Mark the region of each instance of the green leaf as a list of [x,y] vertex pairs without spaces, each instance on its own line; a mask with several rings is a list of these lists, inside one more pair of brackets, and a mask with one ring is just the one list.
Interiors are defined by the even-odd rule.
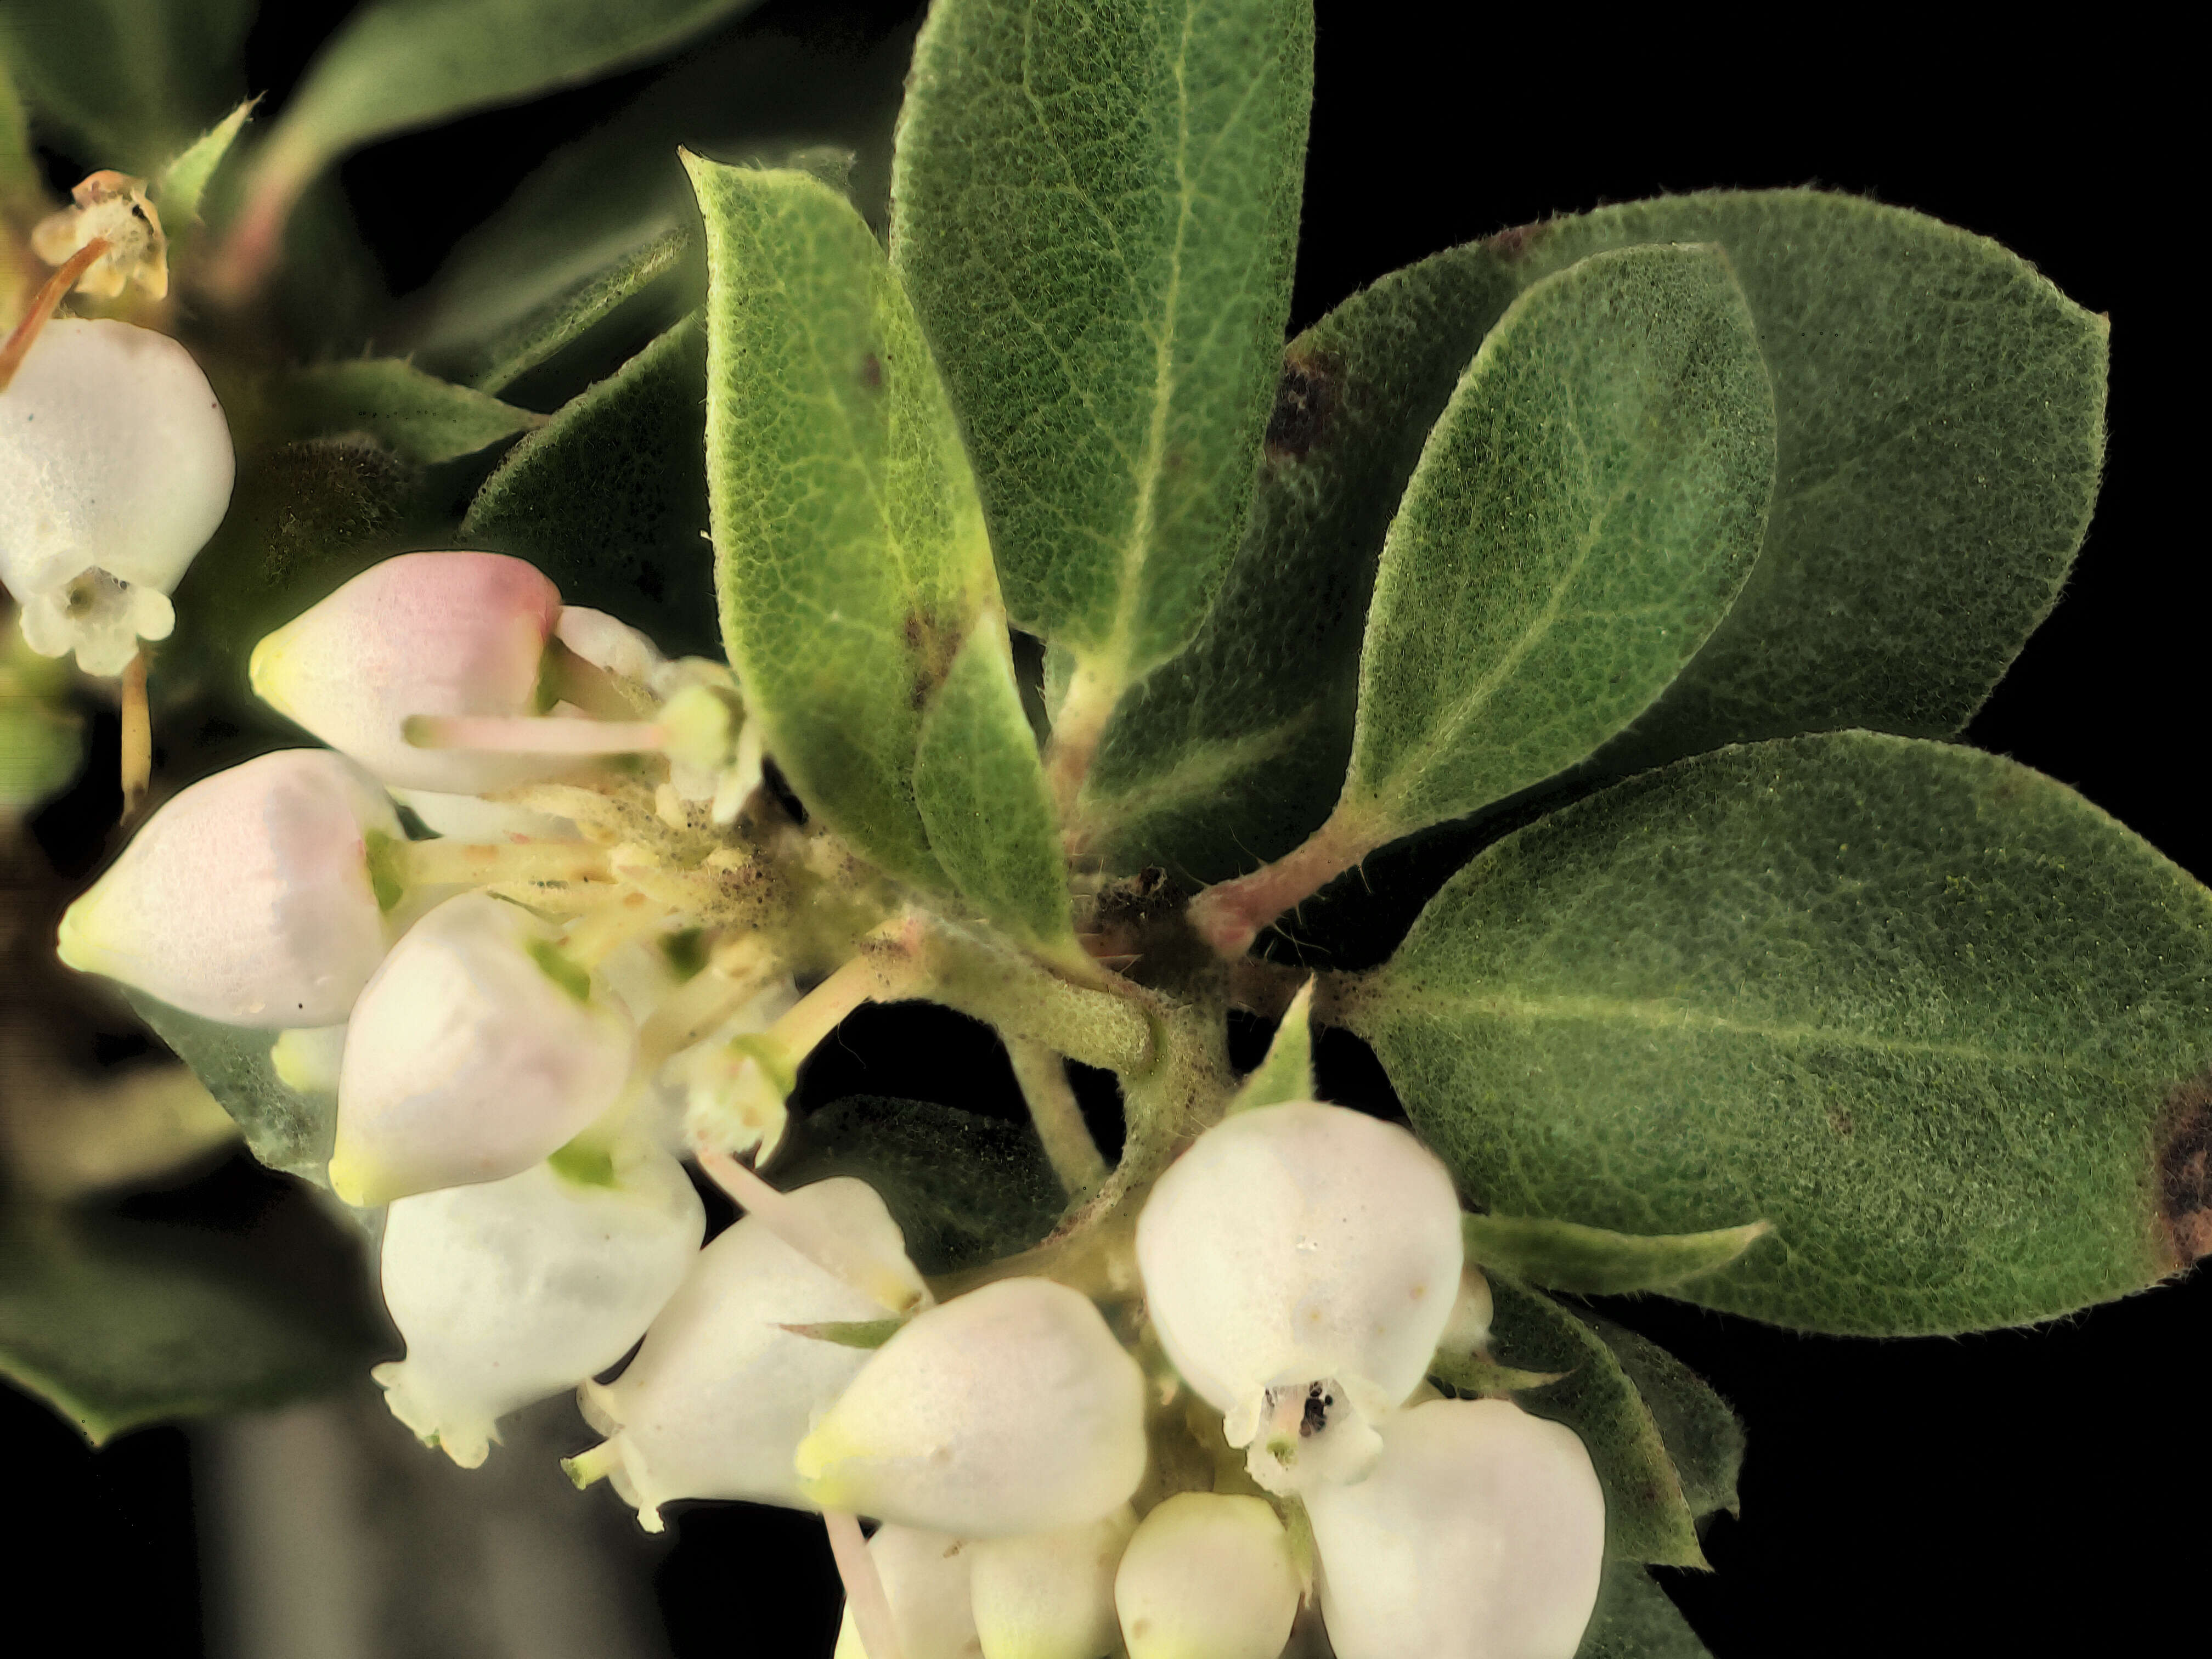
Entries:
[[1312,19],[1306,0],[938,0],[920,37],[894,164],[892,249],[967,425],[1013,621],[1079,656],[1085,681],[1062,723],[1090,721],[1089,747],[1122,688],[1182,647],[1200,622],[1241,534],[1287,316],[1310,94]]
[[1705,1566],[1690,1506],[1653,1413],[1607,1343],[1586,1323],[1551,1298],[1492,1274],[1493,1313],[1489,1357],[1497,1364],[1520,1371],[1559,1374],[1559,1381],[1516,1392],[1515,1402],[1534,1415],[1562,1423],[1579,1435],[1589,1452],[1606,1493],[1607,1554],[1613,1559],[1685,1566]]
[[361,359],[307,367],[288,374],[271,391],[276,417],[290,435],[304,437],[358,432],[376,439],[407,459],[428,465],[459,458],[542,424],[544,417],[505,404],[477,390],[446,382],[398,359]]
[[[0,218],[26,228],[48,210],[42,170],[31,147],[27,114],[15,84],[4,52],[0,52]],[[0,289],[0,301],[8,298],[6,289]],[[0,276],[0,282],[11,281],[10,277]]]
[[1596,1605],[1576,1659],[1711,1659],[1710,1652],[1648,1571],[1632,1562],[1616,1560],[1607,1563]]
[[678,267],[693,239],[680,227],[656,237],[567,292],[561,294],[508,326],[483,349],[487,365],[471,377],[471,384],[482,392],[497,394],[519,377],[577,339],[623,304]]
[[1615,1358],[1636,1386],[1662,1436],[1692,1514],[1700,1518],[1723,1509],[1735,1515],[1739,1510],[1738,1481],[1746,1451],[1745,1429],[1726,1401],[1682,1362],[1649,1339],[1593,1313],[1586,1319],[1613,1351]]
[[1057,820],[1030,726],[1022,707],[1003,618],[988,612],[973,625],[924,714],[918,738],[912,784],[932,852],[960,894],[1012,939],[1043,954],[1087,963],[1073,933],[1066,863],[1061,853]]
[[61,1210],[16,1206],[0,1212],[0,1371],[76,1424],[95,1447],[128,1430],[154,1421],[272,1407],[334,1387],[366,1365],[379,1345],[361,1310],[307,1297],[242,1243],[204,1227],[151,1224]]
[[353,12],[318,54],[257,159],[254,191],[289,196],[330,162],[366,142],[592,80],[664,53],[757,0],[373,0]]
[[706,537],[708,507],[700,407],[706,376],[706,331],[696,315],[666,331],[618,370],[557,410],[547,423],[517,443],[479,491],[463,521],[462,536],[476,544],[529,558],[558,585],[568,602],[602,608],[643,630],[670,654],[714,654],[720,642],[712,606],[714,551]]
[[1444,885],[1386,967],[1339,985],[1338,1016],[1374,1046],[1417,1126],[1473,1199],[1511,1212],[1639,1233],[1691,1232],[1764,1216],[1778,1239],[1674,1291],[1683,1298],[1806,1329],[1874,1334],[1956,1332],[2045,1319],[2148,1285],[2212,1248],[2212,1191],[2201,1150],[2212,1132],[2212,894],[2063,786],[2002,758],[1917,740],[1847,732],[1730,748],[1628,781],[1498,842]]
[[253,10],[248,0],[12,0],[0,10],[0,55],[39,125],[88,169],[111,168],[148,176],[236,103],[241,94],[240,50]]
[[1598,758],[1596,769],[1616,775],[1733,741],[1855,726],[1943,738],[1964,726],[2053,604],[2088,524],[2102,465],[2108,321],[2076,307],[2029,264],[1993,242],[1905,210],[1814,191],[1668,197],[1528,227],[1494,243],[1528,281],[1601,249],[1657,240],[1710,240],[1723,246],[1749,301],[1776,392],[1778,470],[1764,553],[1736,607],[1655,708]]
[[58,707],[33,699],[0,695],[0,811],[26,811],[65,787],[76,775],[83,760],[83,717],[64,705]]
[[168,162],[156,183],[154,199],[168,235],[175,239],[198,219],[207,185],[228,155],[258,99],[249,99],[240,103],[230,113]]
[[247,689],[246,659],[254,644],[386,555],[421,541],[432,527],[422,506],[420,471],[366,438],[349,437],[289,442],[269,451],[240,446],[238,476],[229,511],[215,537],[196,557],[173,595],[178,626],[152,668],[151,687],[159,709],[206,695],[261,708]]
[[336,1091],[294,1090],[279,1078],[270,1054],[279,1033],[226,1025],[179,1010],[126,987],[123,993],[138,1015],[189,1067],[240,1127],[250,1152],[266,1166],[327,1188],[327,1164],[335,1139]]
[[1456,1354],[1440,1350],[1431,1360],[1429,1373],[1439,1384],[1462,1395],[1510,1395],[1563,1381],[1564,1373],[1526,1370],[1504,1365],[1479,1354]]
[[807,1115],[799,1133],[799,1155],[775,1172],[775,1185],[786,1190],[836,1176],[857,1176],[877,1188],[902,1231],[908,1255],[925,1274],[947,1273],[992,1261],[1032,1246],[1051,1231],[1065,1208],[1065,1196],[1032,1128],[926,1102],[856,1095]]
[[1484,1267],[1499,1268],[1528,1283],[1579,1294],[1620,1294],[1666,1289],[1730,1264],[1772,1230],[1765,1221],[1694,1234],[1654,1237],[1631,1235],[1560,1221],[1492,1214],[1469,1214],[1462,1218],[1468,1259]]
[[1497,801],[1580,760],[1649,705],[1725,614],[1757,556],[1774,468],[1773,402],[1741,291],[1716,250],[1698,246],[1638,248],[1595,256],[1529,289],[1487,336],[1429,440],[1384,544],[1363,644],[1359,707],[1350,769],[1334,821],[1370,848]]
[[[672,232],[696,222],[691,190],[678,155],[678,145],[724,161],[777,163],[800,143],[832,144],[860,153],[854,180],[865,209],[887,193],[891,133],[911,47],[911,29],[902,26],[857,59],[850,29],[825,27],[800,38],[778,30],[740,28],[705,45],[655,78],[607,122],[553,154],[518,186],[507,203],[460,242],[424,298],[413,346],[425,364],[459,380],[474,377],[498,338]],[[699,301],[685,294],[647,332],[665,327]]]
[[866,223],[843,198],[802,172],[748,172],[687,156],[706,221],[709,263],[707,470],[724,640],[750,712],[763,720],[769,750],[809,808],[887,872],[930,888],[947,886],[915,799],[913,772],[924,713],[969,633],[1000,613],[990,546],[959,434],[913,312]]
[[1512,274],[1486,247],[1454,248],[1390,275],[1346,301],[1292,341],[1285,354],[1255,499],[1242,544],[1198,637],[1117,708],[1079,801],[1083,839],[1122,870],[1164,866],[1199,884],[1228,878],[1291,850],[1322,823],[1338,799],[1351,753],[1364,623],[1382,539],[1430,432],[1483,337],[1519,292]]
[[1227,1110],[1231,1113],[1271,1104],[1316,1099],[1310,1020],[1314,981],[1309,980],[1294,996],[1280,1023],[1261,1065],[1243,1079]]

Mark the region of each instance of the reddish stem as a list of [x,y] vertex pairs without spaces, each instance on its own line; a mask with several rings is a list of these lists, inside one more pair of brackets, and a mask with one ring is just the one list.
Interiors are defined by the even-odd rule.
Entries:
[[108,251],[109,245],[105,238],[93,237],[57,270],[34,295],[28,310],[0,349],[0,391],[6,390],[25,357],[59,303],[94,263]]

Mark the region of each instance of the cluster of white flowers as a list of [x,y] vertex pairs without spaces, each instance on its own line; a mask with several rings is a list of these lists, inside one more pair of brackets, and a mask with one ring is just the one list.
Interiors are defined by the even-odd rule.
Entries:
[[[1401,1127],[1305,1101],[1239,1110],[1195,1139],[1142,1204],[1128,1289],[1108,1305],[1048,1277],[1002,1277],[937,1300],[879,1194],[849,1177],[776,1193],[732,1158],[775,1143],[799,1013],[789,966],[705,901],[763,844],[759,746],[725,670],[670,661],[611,617],[568,606],[531,566],[493,554],[443,552],[387,560],[260,644],[252,660],[255,689],[333,749],[271,753],[185,789],[161,810],[62,923],[63,957],[204,1018],[270,1032],[279,1075],[337,1095],[332,1186],[356,1206],[385,1206],[381,1284],[407,1357],[375,1372],[398,1418],[465,1466],[485,1459],[504,1413],[570,1389],[604,1441],[568,1464],[580,1486],[605,1477],[652,1530],[674,1500],[744,1498],[881,1523],[840,1559],[854,1589],[841,1659],[1273,1659],[1312,1589],[1340,1659],[1571,1659],[1594,1604],[1603,1549],[1603,1497],[1579,1440],[1505,1401],[1442,1399],[1424,1379],[1470,1291],[1455,1194],[1440,1164]],[[1184,1390],[1218,1415],[1228,1447],[1202,1491],[1173,1473],[1208,1461],[1158,1455],[1168,1436],[1191,1441]],[[684,1157],[734,1184],[746,1213],[709,1243]],[[395,799],[448,838],[407,841]]]

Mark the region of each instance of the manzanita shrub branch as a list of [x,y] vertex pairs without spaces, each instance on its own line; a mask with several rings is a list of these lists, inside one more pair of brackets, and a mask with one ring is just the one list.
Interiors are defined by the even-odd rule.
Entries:
[[[849,1598],[840,1659],[1277,1657],[1547,1659],[1703,1651],[1644,1566],[1704,1567],[1700,1523],[1735,1503],[1742,1426],[1696,1376],[1571,1297],[1658,1293],[1804,1330],[1895,1336],[2027,1324],[2156,1284],[2212,1247],[2204,1078],[2212,1061],[2212,896],[2140,839],[2049,778],[1952,741],[2051,604],[2087,526],[2102,459],[2106,327],[2009,252],[1910,211],[1807,190],[1680,196],[1566,217],[1441,252],[1352,296],[1285,345],[1314,52],[1304,0],[937,0],[913,50],[881,235],[823,154],[738,166],[688,148],[689,224],[641,215],[563,294],[442,313],[433,360],[283,361],[280,295],[313,273],[315,181],[356,145],[649,59],[744,11],[731,1],[384,0],[358,9],[276,113],[91,109],[39,32],[0,27],[13,108],[101,170],[51,204],[21,124],[0,131],[12,332],[0,380],[0,568],[32,653],[65,658],[176,732],[219,708],[263,734],[252,759],[165,770],[157,808],[61,921],[61,959],[119,982],[273,1168],[326,1188],[362,1221],[405,1357],[374,1368],[397,1420],[467,1468],[494,1455],[503,1416],[571,1389],[599,1440],[565,1462],[657,1529],[687,1500],[744,1500],[820,1511]],[[322,1380],[280,1321],[225,1315],[220,1357],[132,1336],[133,1268],[33,1214],[0,1287],[0,1365],[95,1436],[159,1415],[234,1407]],[[911,1101],[792,1106],[802,1067],[865,1004],[933,1001],[995,1030],[1032,1121],[1020,1131]],[[1311,975],[1263,954],[1297,906],[1409,836],[1511,805],[1514,822],[1440,887],[1387,963]],[[9,801],[54,788],[62,679],[9,678]],[[1317,1026],[1356,1032],[1387,1070],[1411,1127],[1315,1098]],[[1122,1135],[1105,1158],[1071,1064],[1111,1076]],[[1231,1007],[1278,1021],[1256,1069],[1230,1063]],[[742,1212],[711,1239],[694,1174]]]

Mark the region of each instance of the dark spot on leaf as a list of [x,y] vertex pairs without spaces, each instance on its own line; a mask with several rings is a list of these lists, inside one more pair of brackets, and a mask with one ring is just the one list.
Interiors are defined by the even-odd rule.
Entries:
[[1342,364],[1328,356],[1305,357],[1287,354],[1265,435],[1266,453],[1273,459],[1301,460],[1328,435],[1340,400]]
[[1531,256],[1553,233],[1552,222],[1540,222],[1504,229],[1489,238],[1485,246],[1504,260],[1516,263]]
[[2212,1072],[2185,1081],[2169,1097],[2160,1133],[2158,1166],[2160,1213],[2175,1266],[2185,1266],[2212,1253]]
[[883,368],[879,358],[873,352],[864,355],[860,366],[859,378],[862,386],[871,391],[879,390],[883,383]]
[[947,630],[928,611],[910,611],[902,623],[902,632],[907,652],[916,670],[909,689],[909,707],[917,711],[925,708],[948,673],[963,638],[957,630]]
[[1853,1118],[1848,1109],[1836,1107],[1830,1109],[1827,1115],[1830,1126],[1834,1133],[1842,1138],[1850,1138],[1855,1131]]

